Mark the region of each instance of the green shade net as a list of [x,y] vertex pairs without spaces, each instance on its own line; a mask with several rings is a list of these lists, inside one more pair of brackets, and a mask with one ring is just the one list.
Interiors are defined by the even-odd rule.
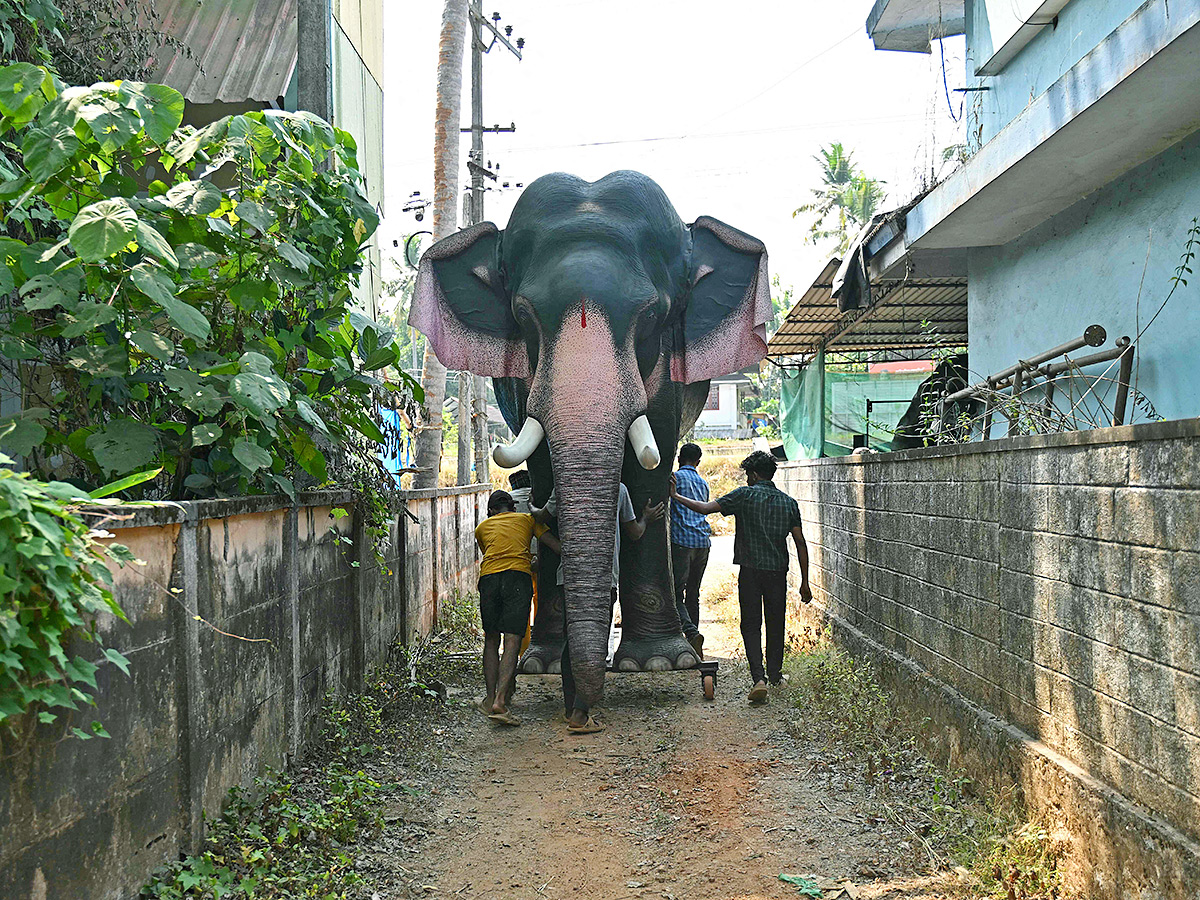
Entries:
[[808,366],[801,370],[783,369],[781,392],[781,427],[784,449],[789,460],[817,458],[823,455],[825,423],[824,353],[820,351]]
[[[855,434],[868,434],[871,448],[881,451],[891,450],[893,431],[921,383],[929,376],[929,372],[879,373],[839,371],[839,367],[825,368],[824,354],[820,353],[805,369],[784,371],[781,393],[781,422],[785,452],[790,460],[845,455],[852,453]],[[869,423],[867,413],[867,399],[873,402]]]

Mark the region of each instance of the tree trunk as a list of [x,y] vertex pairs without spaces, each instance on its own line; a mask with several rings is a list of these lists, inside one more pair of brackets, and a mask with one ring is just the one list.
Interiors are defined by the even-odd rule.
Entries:
[[[460,115],[462,72],[467,30],[468,12],[467,0],[445,0],[440,41],[437,86],[437,105],[435,119],[433,229],[435,242],[457,231],[457,204],[460,151]],[[425,397],[415,448],[416,471],[413,483],[414,489],[437,487],[441,462],[442,440],[442,413],[446,384],[446,370],[427,341],[422,374]]]
[[475,478],[476,483],[490,483],[489,445],[487,427],[487,381],[482,377],[474,377],[473,396],[472,439],[474,444]]

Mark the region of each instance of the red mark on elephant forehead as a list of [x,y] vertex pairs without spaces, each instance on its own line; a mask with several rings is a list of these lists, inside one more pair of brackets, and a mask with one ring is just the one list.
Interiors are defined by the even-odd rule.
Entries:
[[581,328],[587,328],[586,315],[586,302],[585,298],[581,298]]

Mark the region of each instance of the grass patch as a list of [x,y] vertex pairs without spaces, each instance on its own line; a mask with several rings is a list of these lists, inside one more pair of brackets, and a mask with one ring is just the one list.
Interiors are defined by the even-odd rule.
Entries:
[[363,875],[356,870],[356,845],[379,834],[384,824],[381,810],[388,791],[403,790],[399,782],[386,787],[368,774],[372,764],[386,763],[389,777],[409,765],[428,762],[431,753],[429,737],[435,722],[444,715],[445,683],[461,677],[462,663],[419,643],[412,651],[396,644],[385,664],[370,674],[364,691],[338,699],[327,698],[318,739],[308,748],[303,766],[297,771],[272,771],[254,781],[252,789],[232,788],[220,817],[208,821],[202,850],[160,871],[140,892],[140,897],[179,900],[233,898],[268,900],[288,898],[367,898],[373,895]]
[[[833,645],[826,632],[799,653],[788,654],[789,696],[803,713],[796,736],[822,745],[824,756],[840,769],[863,778],[871,787],[878,816],[907,835],[921,865],[934,872],[960,867],[970,872],[969,896],[1014,900],[1058,900],[1066,896],[1059,867],[1068,847],[1065,841],[1057,840],[1044,822],[1029,821],[1011,795],[978,796],[970,779],[960,772],[947,772],[920,754],[916,730],[879,685],[869,665],[857,661]],[[808,731],[810,723],[819,723],[820,731]]]

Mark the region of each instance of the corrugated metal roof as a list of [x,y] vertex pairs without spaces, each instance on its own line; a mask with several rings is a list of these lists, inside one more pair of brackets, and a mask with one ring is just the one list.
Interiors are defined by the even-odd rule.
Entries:
[[284,95],[297,62],[297,0],[159,0],[157,7],[166,30],[190,48],[196,59],[177,53],[162,62],[152,80],[168,84],[183,93],[187,100],[198,103],[255,101],[273,102]]
[[832,280],[842,262],[833,257],[789,312],[783,324],[769,342],[768,356],[774,358],[792,357],[809,358],[819,349],[846,351],[916,350],[965,345],[967,341],[967,283],[965,278],[914,278],[872,282],[873,303],[869,308],[841,313],[832,294]]

